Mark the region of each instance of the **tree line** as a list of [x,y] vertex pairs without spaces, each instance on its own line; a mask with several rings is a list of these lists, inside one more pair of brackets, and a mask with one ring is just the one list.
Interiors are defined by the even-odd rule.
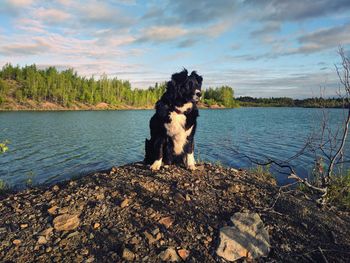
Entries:
[[303,99],[294,99],[286,97],[272,98],[255,98],[247,96],[239,97],[236,99],[239,103],[240,106],[247,107],[296,107],[319,108],[340,108],[347,107],[347,103],[341,98],[325,98],[319,97]]
[[[0,105],[5,102],[10,97],[19,103],[29,100],[33,100],[39,102],[53,102],[63,106],[68,107],[77,102],[95,105],[102,102],[107,103],[114,106],[125,105],[137,107],[152,107],[165,91],[167,83],[157,84],[146,89],[132,88],[129,81],[116,78],[109,78],[104,74],[97,79],[92,76],[89,78],[80,76],[72,69],[60,71],[53,67],[49,67],[45,69],[40,69],[33,65],[21,67],[12,65],[8,63],[4,65],[0,71]],[[216,104],[228,107],[232,107],[236,106],[233,95],[235,94],[231,87],[226,86],[218,88],[210,88],[203,93],[204,100],[209,105]]]
[[232,108],[240,106],[234,98],[234,91],[231,87],[227,86],[221,86],[223,87],[214,88],[210,88],[206,89],[203,95],[204,103],[208,105],[209,106],[216,104],[224,106],[228,108]]

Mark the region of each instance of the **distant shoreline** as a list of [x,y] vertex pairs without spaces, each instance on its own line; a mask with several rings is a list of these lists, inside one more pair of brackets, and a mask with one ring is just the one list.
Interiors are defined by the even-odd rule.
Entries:
[[[137,107],[126,105],[112,105],[105,103],[99,103],[95,105],[84,104],[80,103],[76,103],[70,107],[64,107],[60,104],[44,101],[46,102],[37,102],[29,100],[21,104],[17,103],[5,103],[2,105],[0,105],[0,112],[19,111],[103,111],[126,110],[150,110],[154,109],[154,106]],[[198,108],[203,109],[226,109],[226,107],[216,104],[209,106],[202,103],[198,105]]]
[[[0,105],[0,112],[27,111],[102,111],[127,110],[150,110],[154,109],[154,105],[142,106],[138,107],[125,104],[114,105],[102,102],[94,105],[77,102],[72,103],[68,108],[58,103],[47,101],[40,102],[32,100],[27,100],[19,103],[12,99],[9,99]],[[264,99],[268,102],[263,103],[259,102],[263,99],[253,99],[251,102],[243,101],[239,98],[236,99],[238,107],[232,107],[233,108],[267,108],[271,107],[276,108],[325,108],[345,108],[337,100],[326,100],[326,103],[321,103],[318,101],[310,99],[300,101],[304,103],[287,104],[281,102],[279,98],[273,99]],[[210,105],[202,102],[198,104],[198,109],[230,109],[231,107],[226,107],[220,104],[215,103]],[[277,100],[277,102],[272,103],[272,100]],[[337,103],[330,104],[332,101]]]
[[[93,107],[72,108],[68,107],[46,108],[23,108],[25,107],[17,108],[0,108],[0,113],[3,112],[46,112],[50,111],[54,112],[77,111],[115,111],[138,110],[153,110],[155,107],[132,107],[128,106],[118,107],[113,106],[109,107],[97,107],[91,106]],[[320,109],[324,108],[341,109],[344,107],[323,107],[301,106],[275,106],[269,105],[265,106],[257,105],[249,105],[245,106],[241,105],[240,107],[230,108],[222,106],[214,105],[216,106],[200,106],[197,108],[207,110],[205,109],[212,110],[230,109],[245,108],[306,108],[316,108]]]

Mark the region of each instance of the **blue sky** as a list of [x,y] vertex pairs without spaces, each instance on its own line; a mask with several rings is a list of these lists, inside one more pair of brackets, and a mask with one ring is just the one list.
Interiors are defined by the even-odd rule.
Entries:
[[285,96],[300,98],[319,96],[324,87],[326,96],[335,96],[338,85],[338,80],[333,65],[339,62],[338,46],[342,45],[346,51],[350,51],[350,0],[254,0],[150,1],[124,0],[118,1],[98,1],[94,0],[80,1],[66,0],[46,1],[24,0],[0,0],[0,67],[7,62],[22,65],[35,63],[40,67],[55,66],[61,69],[73,67],[81,76],[99,76],[104,73],[111,77],[130,80],[134,88],[145,88],[157,82],[167,81],[173,72],[179,71],[184,67],[191,71],[196,69],[204,78],[204,88],[229,85],[234,88],[236,96],[270,97]]

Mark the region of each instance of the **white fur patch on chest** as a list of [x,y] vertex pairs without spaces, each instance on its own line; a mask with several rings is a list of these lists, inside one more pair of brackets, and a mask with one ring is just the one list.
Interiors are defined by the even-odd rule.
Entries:
[[183,148],[187,141],[187,137],[191,134],[193,127],[193,126],[186,130],[185,129],[186,120],[186,116],[183,114],[185,111],[193,106],[192,103],[187,103],[182,107],[176,109],[183,113],[176,113],[175,111],[174,111],[170,113],[170,123],[165,123],[165,127],[167,131],[167,135],[171,137],[173,141],[175,154],[178,155],[182,153],[183,152]]

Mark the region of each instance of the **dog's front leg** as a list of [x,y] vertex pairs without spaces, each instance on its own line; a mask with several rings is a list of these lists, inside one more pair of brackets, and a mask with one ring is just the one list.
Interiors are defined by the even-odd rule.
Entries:
[[196,170],[195,163],[194,154],[193,152],[191,153],[186,154],[186,165],[187,169],[192,170],[192,171]]
[[163,148],[165,141],[162,137],[155,142],[154,147],[156,159],[150,167],[151,170],[154,171],[158,171],[160,168],[162,163],[163,155]]
[[195,164],[196,164],[194,157],[194,144],[193,140],[190,140],[186,146],[185,149],[184,163],[187,169],[192,170],[192,171],[196,170]]

